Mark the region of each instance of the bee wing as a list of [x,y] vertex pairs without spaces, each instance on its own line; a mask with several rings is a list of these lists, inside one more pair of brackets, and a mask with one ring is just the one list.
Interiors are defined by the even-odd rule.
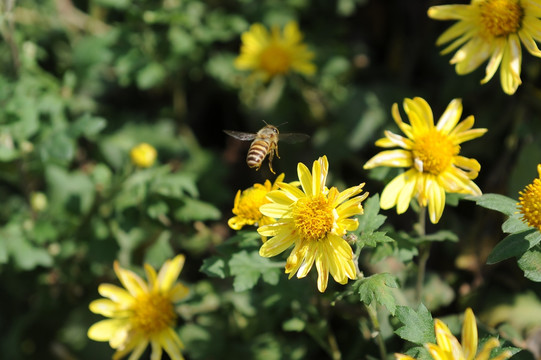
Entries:
[[249,141],[255,139],[257,134],[253,133],[242,132],[229,130],[223,130],[225,133],[237,139],[245,141]]
[[310,137],[309,135],[302,133],[280,133],[279,135],[279,139],[280,141],[284,141],[290,143],[295,143],[305,141]]

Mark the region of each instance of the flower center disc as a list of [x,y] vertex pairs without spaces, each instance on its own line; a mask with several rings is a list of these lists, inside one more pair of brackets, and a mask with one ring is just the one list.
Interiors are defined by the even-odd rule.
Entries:
[[299,199],[296,204],[293,213],[293,218],[295,226],[299,233],[301,239],[314,240],[318,240],[322,239],[332,230],[335,220],[334,211],[329,205],[326,198],[322,195],[314,198],[307,197]]
[[264,204],[269,202],[266,198],[267,193],[268,193],[267,189],[263,186],[256,184],[256,186],[245,191],[242,195],[238,206],[237,215],[242,217],[246,219],[256,220],[256,221],[262,218],[262,214],[259,210],[259,207]]
[[520,28],[524,13],[523,9],[518,0],[486,0],[479,3],[480,11],[480,21],[484,28],[482,32],[485,36],[494,37],[506,36],[509,34],[518,32]]
[[519,212],[523,215],[522,219],[531,227],[535,227],[541,232],[541,179],[537,178],[539,179],[535,179],[533,183],[527,186],[523,192],[520,192],[519,202],[518,206],[519,208]]
[[451,164],[453,157],[459,153],[460,147],[452,143],[447,136],[445,136],[435,129],[416,139],[415,142],[412,153],[413,153],[414,165],[418,171],[426,173],[431,173],[435,175],[439,175]]
[[133,309],[133,328],[149,336],[157,333],[171,326],[176,318],[176,314],[172,302],[162,294],[155,292],[151,293],[145,293],[137,297]]
[[260,58],[260,65],[262,69],[269,73],[273,75],[286,73],[290,67],[291,61],[290,57],[288,53],[283,47],[276,44],[271,44],[261,53]]

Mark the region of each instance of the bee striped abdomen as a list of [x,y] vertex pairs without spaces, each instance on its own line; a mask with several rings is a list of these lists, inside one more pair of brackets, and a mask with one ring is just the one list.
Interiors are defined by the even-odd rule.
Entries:
[[267,141],[255,139],[257,140],[253,141],[248,152],[246,162],[250,168],[255,168],[259,169],[264,159],[268,153],[270,145]]

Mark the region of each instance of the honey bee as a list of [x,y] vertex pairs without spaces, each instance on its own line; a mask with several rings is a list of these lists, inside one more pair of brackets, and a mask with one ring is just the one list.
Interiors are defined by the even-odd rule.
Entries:
[[237,139],[245,141],[253,140],[248,151],[246,160],[247,164],[250,168],[255,168],[259,170],[266,156],[269,155],[269,167],[272,173],[275,174],[275,172],[272,168],[272,161],[275,153],[278,158],[280,158],[278,151],[278,140],[280,140],[292,143],[303,141],[309,138],[308,134],[298,133],[286,133],[280,134],[278,128],[268,124],[256,133],[251,133],[227,130],[224,130],[225,133]]

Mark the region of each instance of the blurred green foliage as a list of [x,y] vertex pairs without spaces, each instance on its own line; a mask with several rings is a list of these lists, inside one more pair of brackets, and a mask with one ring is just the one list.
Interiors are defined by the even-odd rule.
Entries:
[[[513,346],[528,347],[541,323],[511,323],[511,311],[503,313],[495,324],[490,318],[502,303],[521,313],[518,299],[531,292],[529,311],[541,306],[539,233],[505,236],[500,229],[506,215],[503,231],[511,234],[523,225],[510,207],[514,200],[484,208],[450,197],[441,223],[427,227],[432,245],[424,302],[429,307],[411,308],[414,264],[420,242],[409,234],[416,219],[413,210],[397,217],[395,209],[379,214],[377,194],[398,172],[381,168],[368,173],[361,166],[376,153],[374,141],[396,127],[390,116],[390,106],[406,97],[422,96],[431,104],[437,118],[452,98],[463,98],[465,115],[475,114],[476,126],[490,129],[482,139],[463,145],[463,153],[480,161],[483,168],[476,182],[485,193],[499,193],[516,200],[520,191],[535,178],[541,152],[541,62],[524,55],[523,84],[514,97],[503,94],[496,79],[481,87],[482,70],[459,77],[433,44],[445,26],[428,19],[425,11],[437,1],[367,0],[310,1],[188,0],[139,1],[113,0],[2,0],[0,7],[0,176],[0,352],[5,359],[107,359],[113,354],[107,343],[95,343],[86,337],[88,326],[102,318],[87,310],[101,282],[118,283],[111,268],[114,260],[139,272],[144,261],[156,267],[179,252],[188,256],[180,279],[190,287],[190,297],[176,308],[181,317],[178,327],[187,359],[320,359],[336,357],[336,345],[343,359],[378,358],[369,311],[359,300],[379,311],[381,337],[391,353],[405,349],[399,337],[416,344],[431,340],[432,317],[461,313],[465,305],[479,309],[480,321],[499,328]],[[353,234],[365,277],[346,291],[331,281],[325,294],[317,293],[314,273],[304,279],[286,279],[282,260],[259,257],[260,237],[251,229],[234,234],[227,226],[236,191],[273,177],[265,165],[257,172],[247,168],[244,159],[248,145],[226,137],[222,129],[254,132],[263,126],[262,119],[286,131],[311,134],[309,144],[282,144],[273,168],[286,174],[286,181],[296,180],[296,163],[308,164],[325,153],[331,165],[330,182],[341,189],[366,181],[365,190],[374,196],[367,200],[359,229]],[[292,19],[298,21],[310,49],[316,53],[317,74],[309,78],[294,75],[260,84],[234,68],[242,33],[254,22],[283,25]],[[144,141],[158,149],[158,162],[148,169],[136,169],[129,161],[130,148]],[[495,263],[516,256],[520,259],[487,266],[484,262]],[[425,350],[414,345],[411,355]]]

